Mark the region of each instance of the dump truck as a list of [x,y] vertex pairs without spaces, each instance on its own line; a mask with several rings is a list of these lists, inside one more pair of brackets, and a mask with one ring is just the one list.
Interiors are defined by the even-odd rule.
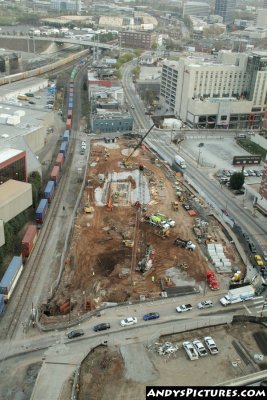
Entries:
[[179,209],[179,203],[177,201],[173,201],[175,202],[172,202],[172,207],[174,211],[178,211]]
[[186,250],[193,251],[195,250],[196,246],[196,245],[191,242],[193,241],[188,240],[184,240],[180,238],[176,238],[174,242],[175,245],[186,249]]
[[224,306],[252,299],[255,295],[255,290],[253,286],[251,285],[248,285],[234,289],[229,290],[227,294],[222,298],[220,299],[220,303]]
[[184,343],[183,341],[183,346],[190,360],[197,360],[198,358],[198,354],[193,345],[190,341],[185,341]]

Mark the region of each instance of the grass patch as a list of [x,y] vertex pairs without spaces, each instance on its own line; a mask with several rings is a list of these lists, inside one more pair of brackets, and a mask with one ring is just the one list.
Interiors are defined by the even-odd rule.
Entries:
[[267,150],[263,148],[257,144],[248,139],[237,139],[237,141],[238,145],[251,154],[256,155],[260,155],[262,158],[262,160],[265,160],[267,152]]

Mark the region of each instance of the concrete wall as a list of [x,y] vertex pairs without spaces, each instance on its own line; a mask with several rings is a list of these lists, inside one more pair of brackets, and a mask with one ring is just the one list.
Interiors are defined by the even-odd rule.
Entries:
[[0,247],[5,244],[5,241],[4,228],[3,220],[0,220]]

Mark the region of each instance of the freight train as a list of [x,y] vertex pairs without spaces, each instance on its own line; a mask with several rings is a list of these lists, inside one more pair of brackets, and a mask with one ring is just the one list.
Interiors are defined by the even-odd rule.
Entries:
[[[35,212],[35,225],[29,225],[22,240],[21,245],[22,251],[20,256],[14,256],[5,273],[0,283],[0,315],[5,311],[5,304],[9,300],[23,270],[23,259],[29,257],[33,249],[37,239],[39,230],[42,226],[49,210],[49,206],[53,200],[57,186],[59,182],[62,171],[62,167],[66,158],[71,134],[73,108],[74,86],[75,78],[79,69],[84,64],[84,60],[78,64],[79,65],[74,67],[71,73],[69,85],[69,95],[67,103],[66,126],[60,148],[58,153],[48,182],[46,183],[42,199],[41,199]],[[25,77],[34,76],[35,75],[29,75]],[[0,78],[0,85],[5,83],[2,83]],[[40,70],[44,68],[44,67],[37,69]],[[21,77],[18,79],[15,80],[23,79]],[[11,79],[10,82],[14,80],[15,79]],[[31,73],[34,71],[28,71]],[[81,53],[79,53],[80,58]]]

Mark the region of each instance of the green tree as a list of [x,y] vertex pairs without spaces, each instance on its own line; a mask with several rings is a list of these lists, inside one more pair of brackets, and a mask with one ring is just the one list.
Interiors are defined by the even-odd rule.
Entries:
[[35,171],[30,174],[28,181],[32,186],[32,191],[33,205],[34,209],[36,207],[40,197],[42,193],[42,183],[40,174],[36,171]]
[[230,188],[234,190],[240,190],[244,183],[245,179],[245,178],[242,172],[237,172],[233,174],[232,175],[230,179]]

